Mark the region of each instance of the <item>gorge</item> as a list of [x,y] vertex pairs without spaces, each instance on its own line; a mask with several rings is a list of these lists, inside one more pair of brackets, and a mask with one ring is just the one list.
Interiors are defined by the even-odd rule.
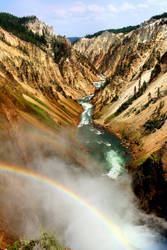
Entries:
[[[167,205],[166,201],[167,187],[167,158],[166,135],[167,87],[166,83],[167,61],[167,16],[152,17],[149,21],[135,27],[129,31],[116,33],[107,31],[89,38],[82,38],[73,45],[64,37],[55,35],[53,29],[38,20],[35,16],[19,18],[6,13],[0,13],[0,157],[0,186],[1,190],[0,221],[0,248],[4,249],[10,244],[11,249],[15,249],[13,244],[23,244],[21,249],[31,249],[31,243],[42,249],[46,242],[57,244],[54,238],[40,239],[40,231],[49,232],[56,232],[53,236],[62,242],[64,246],[76,250],[116,250],[120,249],[163,250],[167,248],[166,237],[167,233]],[[18,240],[26,238],[26,242]],[[61,245],[59,249],[66,248]]]
[[[97,164],[101,165],[101,168],[105,170],[110,177],[114,179],[125,172],[125,167],[131,160],[130,154],[128,154],[128,150],[122,146],[121,141],[113,134],[107,133],[105,130],[99,129],[93,126],[92,116],[93,110],[93,106],[90,102],[94,95],[90,95],[79,100],[79,102],[82,106],[84,110],[81,116],[81,120],[79,124],[79,140],[85,145],[89,152],[89,154],[93,156],[94,161],[97,161]],[[95,82],[94,84],[98,90],[103,86],[105,81]]]

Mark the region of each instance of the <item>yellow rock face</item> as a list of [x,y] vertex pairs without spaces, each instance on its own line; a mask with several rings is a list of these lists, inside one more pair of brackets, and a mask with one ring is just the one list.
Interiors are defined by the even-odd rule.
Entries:
[[[163,107],[161,108],[160,115],[166,114],[167,108],[167,98],[166,91],[167,63],[166,58],[167,46],[167,39],[166,34],[167,32],[166,19],[162,19],[156,20],[152,19],[147,22],[143,23],[139,28],[126,34],[115,34],[107,32],[102,33],[100,36],[89,39],[84,37],[74,45],[76,49],[87,56],[94,65],[104,74],[108,77],[107,82],[105,87],[96,93],[92,101],[94,105],[94,121],[95,123],[109,128],[123,138],[123,134],[131,143],[135,153],[137,151],[139,155],[147,154],[148,155],[162,147],[167,138],[165,133],[167,124],[166,121],[160,129],[155,129],[154,133],[147,133],[144,128],[144,124],[150,119],[153,119],[154,114],[163,103]],[[142,87],[145,89],[140,92],[138,97],[131,102],[129,101]],[[125,104],[126,108],[122,108],[121,112],[116,112]],[[144,83],[146,87],[144,88]]]
[[[81,58],[79,54],[72,49],[68,57],[59,65],[54,62],[54,58],[46,52],[32,44],[21,40],[12,34],[7,32],[0,28],[0,126],[1,130],[0,133],[1,141],[6,140],[10,141],[9,151],[21,156],[15,161],[24,164],[29,161],[29,151],[24,145],[25,128],[29,129],[25,132],[36,129],[42,133],[47,133],[47,138],[53,136],[54,140],[48,140],[49,145],[53,145],[58,149],[58,155],[65,151],[69,151],[68,145],[59,146],[61,129],[65,127],[71,127],[76,126],[79,122],[81,113],[83,110],[76,100],[86,95],[94,93],[95,88],[91,82],[98,80],[98,76],[86,59]],[[75,143],[75,132],[73,131],[70,137],[78,149],[81,147]],[[42,135],[39,140],[43,146],[44,138]],[[3,151],[1,161],[6,160]],[[29,137],[33,142],[33,136],[28,132]],[[75,154],[70,153],[73,157],[75,160]]]

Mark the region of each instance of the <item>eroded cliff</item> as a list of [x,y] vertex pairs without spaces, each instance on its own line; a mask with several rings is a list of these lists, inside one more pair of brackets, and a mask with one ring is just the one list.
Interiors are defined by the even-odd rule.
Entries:
[[[167,39],[166,34],[167,30],[166,19],[152,20],[143,24],[136,30],[129,34],[130,38],[127,46],[121,46],[122,50],[117,50],[117,55],[122,58],[117,65],[117,69],[116,73],[111,73],[110,77],[106,80],[106,84],[104,88],[97,92],[93,100],[95,107],[94,115],[95,123],[110,127],[116,132],[125,137],[128,137],[132,143],[141,145],[139,154],[144,152],[150,154],[161,147],[166,140],[165,129],[166,125],[165,120],[165,116],[162,118],[166,111],[167,106],[166,101],[166,72],[167,68],[166,55],[167,50],[166,49]],[[158,125],[153,125],[154,128],[149,127],[149,121],[158,120],[162,120],[164,121],[158,130]],[[127,70],[123,70],[123,66]]]
[[116,34],[111,32],[105,31],[100,35],[96,37],[90,38],[84,38],[80,39],[76,44],[75,42],[74,48],[87,57],[95,66],[102,73],[108,76],[116,79],[116,77],[121,75],[124,80],[130,80],[134,79],[145,69],[152,66],[155,62],[154,57],[160,56],[155,53],[159,50],[163,55],[163,47],[161,51],[161,44],[166,38],[166,18],[157,19],[151,19],[148,21],[143,23],[137,28],[130,32],[120,33]]
[[[128,167],[134,175],[134,183],[135,191],[139,198],[141,207],[150,212],[156,213],[160,216],[167,218],[165,198],[167,192],[166,187],[167,180],[166,177],[166,146],[167,137],[166,133],[167,127],[167,86],[166,82],[167,74],[167,17],[155,17],[140,25],[140,27],[126,34],[110,34],[105,32],[96,38],[86,39],[81,39],[74,47],[88,57],[96,67],[102,71],[107,77],[105,86],[101,90],[97,91],[92,101],[95,107],[94,114],[94,124],[102,126],[115,133],[131,148],[135,161]],[[159,154],[159,160],[154,161],[154,155]],[[107,38],[104,41],[103,36]],[[93,46],[95,49],[93,53]]]
[[[99,79],[96,71],[87,60],[69,46],[70,42],[66,48],[66,38],[59,37],[58,40],[51,30],[47,32],[47,26],[43,24],[37,26],[36,22],[40,24],[37,18],[29,27],[35,32],[34,24],[40,36],[42,31],[44,36],[46,31],[51,41],[53,37],[57,47],[53,47],[52,55],[43,47],[38,46],[32,42],[24,41],[10,32],[6,31],[0,27],[0,107],[1,141],[5,140],[9,141],[8,145],[8,149],[11,154],[11,159],[9,159],[2,149],[0,153],[2,161],[12,162],[12,154],[18,164],[20,158],[14,156],[21,153],[20,159],[22,164],[27,162],[32,150],[25,149],[24,144],[25,137],[24,128],[28,126],[30,128],[44,131],[44,132],[57,138],[61,128],[66,127],[76,126],[80,119],[80,115],[83,110],[76,100],[86,95],[94,93],[95,88],[91,82]],[[63,151],[64,144],[61,149],[60,145],[57,148],[59,152]],[[60,57],[56,64],[56,56]],[[57,142],[51,142],[54,144],[59,143],[59,139]],[[80,148],[77,142],[75,147]],[[33,141],[33,136],[29,136]]]
[[[39,157],[50,157],[55,156],[60,157],[69,164],[76,162],[82,166],[88,161],[85,148],[76,141],[76,127],[80,120],[80,116],[83,110],[76,100],[82,97],[94,93],[95,88],[92,82],[99,79],[97,71],[92,66],[87,59],[83,57],[71,47],[71,43],[64,37],[56,36],[53,31],[53,29],[42,23],[35,17],[29,17],[21,19],[21,24],[19,19],[10,15],[1,13],[0,18],[0,27],[2,23],[6,29],[0,28],[0,129],[0,158],[2,164],[8,164],[24,166],[24,168],[33,169],[32,164],[33,160]],[[0,247],[4,248],[7,242],[16,241],[22,233],[21,229],[17,227],[17,223],[13,222],[14,218],[9,218],[6,214],[3,203],[0,207],[1,216],[0,221],[0,234],[1,238]],[[9,19],[6,26],[4,21],[7,15]],[[0,187],[2,190],[5,186],[1,183]],[[20,25],[26,26],[26,29],[22,29]],[[18,33],[20,29],[23,33]],[[31,32],[27,31],[27,27]]]

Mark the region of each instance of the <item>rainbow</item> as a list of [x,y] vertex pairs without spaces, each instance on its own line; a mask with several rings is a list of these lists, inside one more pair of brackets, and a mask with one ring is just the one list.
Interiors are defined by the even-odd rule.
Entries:
[[28,177],[34,180],[35,181],[39,181],[44,183],[53,188],[55,188],[71,198],[75,201],[79,202],[82,206],[89,210],[92,214],[102,221],[117,237],[122,244],[126,247],[126,249],[130,250],[134,249],[129,243],[121,231],[118,226],[108,219],[93,206],[81,197],[76,193],[73,192],[63,185],[52,179],[32,171],[16,166],[7,165],[0,163],[0,170],[6,172],[18,174],[24,177]]

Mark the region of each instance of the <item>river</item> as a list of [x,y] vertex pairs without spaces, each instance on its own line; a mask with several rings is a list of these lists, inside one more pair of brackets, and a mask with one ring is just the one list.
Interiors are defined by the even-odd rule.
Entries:
[[[127,173],[125,166],[132,161],[129,149],[122,144],[121,140],[114,135],[102,129],[98,128],[93,125],[92,115],[94,107],[91,103],[91,99],[95,96],[92,93],[92,95],[84,97],[77,101],[82,105],[84,110],[81,116],[80,122],[78,126],[78,135],[79,139],[85,146],[88,150],[90,157],[96,162],[103,168],[105,174],[111,178],[116,180],[118,177]],[[167,249],[166,238],[160,236],[156,240],[150,239],[150,243],[146,244],[148,246],[142,246],[141,242],[141,247],[137,246],[137,247],[132,246],[132,249],[153,250],[163,250]],[[101,81],[99,82],[95,82],[94,84],[96,87],[98,89],[102,87],[105,81]],[[148,225],[145,221],[142,226],[143,228]],[[143,242],[147,240],[143,234]],[[156,234],[156,230],[154,230],[155,236]],[[138,239],[135,240],[138,241]]]
[[[128,163],[132,160],[130,154],[129,149],[123,146],[121,140],[114,135],[104,130],[95,127],[92,120],[93,106],[90,102],[94,95],[92,95],[81,98],[78,102],[81,104],[84,110],[81,116],[81,120],[79,124],[79,139],[85,146],[88,150],[92,159],[98,163],[110,177],[114,179],[126,172],[125,167]],[[102,87],[105,81],[98,82],[93,82],[97,89]]]

